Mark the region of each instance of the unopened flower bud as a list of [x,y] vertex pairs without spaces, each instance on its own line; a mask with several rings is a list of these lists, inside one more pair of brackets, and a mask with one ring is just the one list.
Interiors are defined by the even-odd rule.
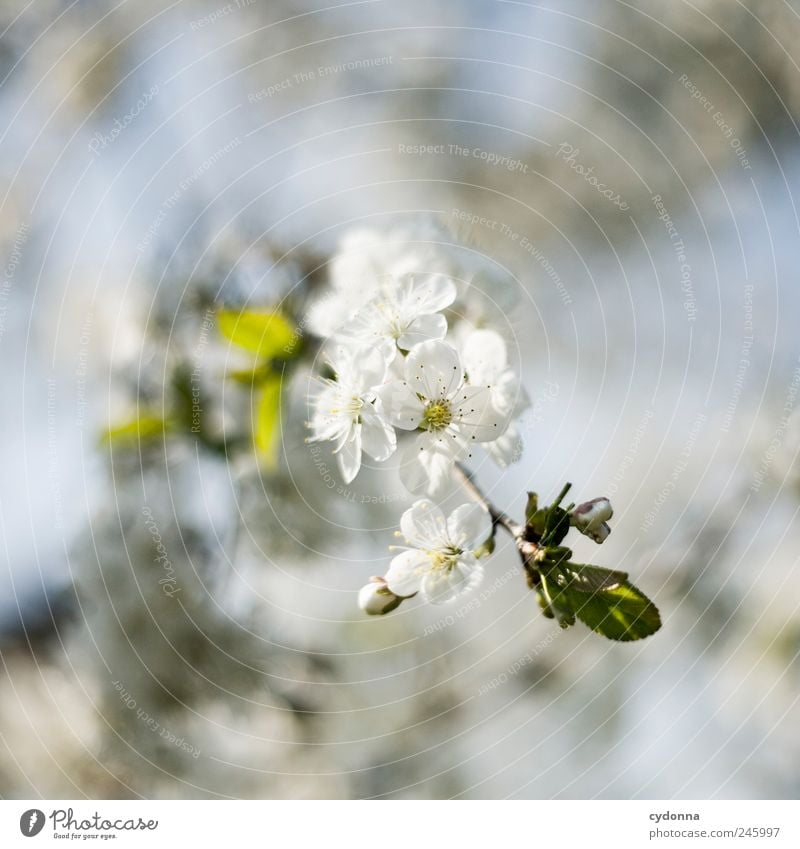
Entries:
[[583,503],[574,508],[570,520],[572,525],[580,532],[588,536],[597,543],[602,543],[609,535],[611,530],[607,522],[613,515],[613,509],[608,498],[600,497]]
[[369,615],[383,615],[392,611],[398,607],[403,599],[391,592],[383,578],[373,577],[359,592],[358,601],[360,609]]
[[596,543],[600,544],[606,540],[611,532],[611,528],[606,522],[602,522],[587,529],[582,532],[589,537]]

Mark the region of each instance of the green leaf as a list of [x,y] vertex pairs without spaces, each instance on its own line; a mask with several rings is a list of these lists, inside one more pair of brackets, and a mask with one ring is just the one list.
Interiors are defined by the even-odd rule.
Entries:
[[535,516],[538,510],[538,494],[535,492],[527,492],[528,497],[525,510],[526,522],[529,525],[533,524]]
[[234,344],[247,350],[260,358],[269,359],[290,359],[299,352],[299,337],[296,329],[290,321],[278,311],[246,310],[239,311],[223,309],[218,312],[218,321],[220,332]]
[[572,580],[562,591],[578,618],[594,631],[610,639],[620,641],[630,641],[644,638],[658,631],[661,626],[660,616],[657,608],[649,599],[627,580],[612,588],[589,592],[576,586],[577,581]]
[[274,468],[277,462],[280,431],[280,408],[282,381],[280,375],[272,374],[262,385],[255,408],[253,432],[254,444],[257,452],[265,461],[268,467]]
[[226,374],[226,378],[242,385],[251,387],[260,385],[268,381],[273,375],[272,369],[267,365],[259,365],[252,369],[248,369],[234,370]]
[[551,575],[541,574],[541,580],[538,590],[540,597],[540,604],[548,618],[555,618],[561,628],[567,628],[575,624],[575,612],[569,598],[562,587],[558,585]]
[[170,428],[169,423],[163,417],[149,413],[143,413],[138,418],[112,426],[104,430],[101,435],[101,441],[106,443],[123,444],[130,444],[153,441],[162,438]]
[[615,589],[628,580],[628,573],[584,564],[568,563],[564,565],[572,579],[571,585],[573,589],[583,592],[590,592]]
[[562,541],[566,536],[570,528],[570,515],[563,509],[556,506],[551,506],[548,510],[545,522],[544,533],[542,536],[542,542],[550,546],[559,546]]

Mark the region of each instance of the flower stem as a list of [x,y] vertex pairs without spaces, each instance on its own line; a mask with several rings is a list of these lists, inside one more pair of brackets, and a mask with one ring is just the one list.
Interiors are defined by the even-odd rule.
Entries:
[[459,463],[455,463],[454,475],[475,500],[484,506],[490,514],[494,525],[503,527],[517,542],[521,539],[524,528],[515,522],[506,514],[494,506],[475,483],[472,473]]
[[[492,519],[494,527],[503,527],[514,539],[528,585],[532,590],[538,586],[541,580],[535,564],[535,557],[539,549],[538,543],[525,539],[525,526],[517,523],[506,514],[494,506],[476,484],[470,471],[457,462],[454,467],[454,476],[464,487],[473,498],[487,509]],[[562,493],[559,499],[563,498],[569,488],[569,484]]]

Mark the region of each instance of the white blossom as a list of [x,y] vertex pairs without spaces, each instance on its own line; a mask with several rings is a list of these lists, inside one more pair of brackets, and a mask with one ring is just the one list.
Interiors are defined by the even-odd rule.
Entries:
[[399,349],[406,351],[423,341],[443,339],[447,331],[447,320],[440,312],[452,304],[456,294],[455,285],[450,279],[440,275],[429,276],[409,275],[403,278],[391,281],[382,285],[379,292],[347,322],[337,332],[337,338],[344,342],[352,342],[361,345],[387,344],[392,355]]
[[522,441],[518,426],[512,421],[521,415],[530,404],[530,400],[516,372],[509,366],[506,343],[497,331],[489,329],[478,329],[466,336],[462,344],[462,358],[469,380],[472,384],[489,386],[492,404],[499,415],[508,418],[511,422],[501,437],[485,446],[491,457],[502,467],[518,460],[522,453]]
[[373,298],[384,291],[398,279],[410,274],[423,276],[436,274],[455,275],[457,268],[453,261],[453,250],[447,250],[445,230],[425,220],[408,225],[394,226],[385,231],[368,228],[358,228],[347,234],[330,262],[330,287],[312,303],[303,324],[311,333],[322,338],[329,338]]
[[474,552],[484,544],[492,533],[492,521],[487,509],[475,503],[460,505],[446,519],[440,508],[428,501],[422,499],[411,506],[401,517],[401,532],[411,547],[394,557],[385,578],[389,590],[399,596],[408,596],[418,592],[429,602],[438,604],[452,601],[462,594],[476,587],[483,579],[483,569]]
[[381,402],[377,398],[373,388],[384,381],[388,369],[384,351],[379,348],[365,350],[340,347],[330,364],[336,376],[335,380],[324,380],[320,390],[313,399],[313,413],[309,426],[313,432],[308,441],[334,441],[334,449],[345,483],[349,483],[356,477],[361,465],[363,451],[377,461],[386,460],[396,449],[396,437],[393,429],[381,412]]
[[386,279],[399,277],[408,274],[426,274],[437,273],[450,274],[455,270],[452,250],[447,250],[447,232],[430,220],[416,220],[408,224],[394,225],[386,229],[358,228],[351,231],[345,236],[330,263],[330,276],[333,287],[339,290],[375,286]]
[[455,462],[470,457],[473,443],[488,443],[499,438],[504,432],[509,422],[508,416],[500,414],[492,403],[491,385],[476,386],[466,382],[463,366],[456,350],[448,344],[440,341],[430,341],[416,345],[408,354],[403,364],[404,378],[389,383],[378,390],[385,414],[396,428],[418,432],[414,439],[408,441],[401,451],[400,477],[409,490],[434,495],[442,491],[446,485]]

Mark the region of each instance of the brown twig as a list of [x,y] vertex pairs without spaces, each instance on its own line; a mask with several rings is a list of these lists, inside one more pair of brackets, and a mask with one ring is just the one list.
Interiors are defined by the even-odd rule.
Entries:
[[515,522],[506,514],[495,507],[483,493],[475,482],[471,473],[460,464],[456,462],[454,474],[459,481],[475,500],[484,506],[490,514],[494,525],[503,527],[515,540],[519,546],[524,533],[524,527]]
[[540,548],[536,542],[526,539],[525,532],[525,526],[518,524],[502,511],[496,508],[484,494],[475,482],[471,472],[457,462],[454,468],[454,475],[474,499],[488,510],[492,519],[494,528],[501,527],[511,535],[515,542],[517,548],[528,585],[532,589],[536,587],[540,581],[538,570],[535,565],[535,557]]

